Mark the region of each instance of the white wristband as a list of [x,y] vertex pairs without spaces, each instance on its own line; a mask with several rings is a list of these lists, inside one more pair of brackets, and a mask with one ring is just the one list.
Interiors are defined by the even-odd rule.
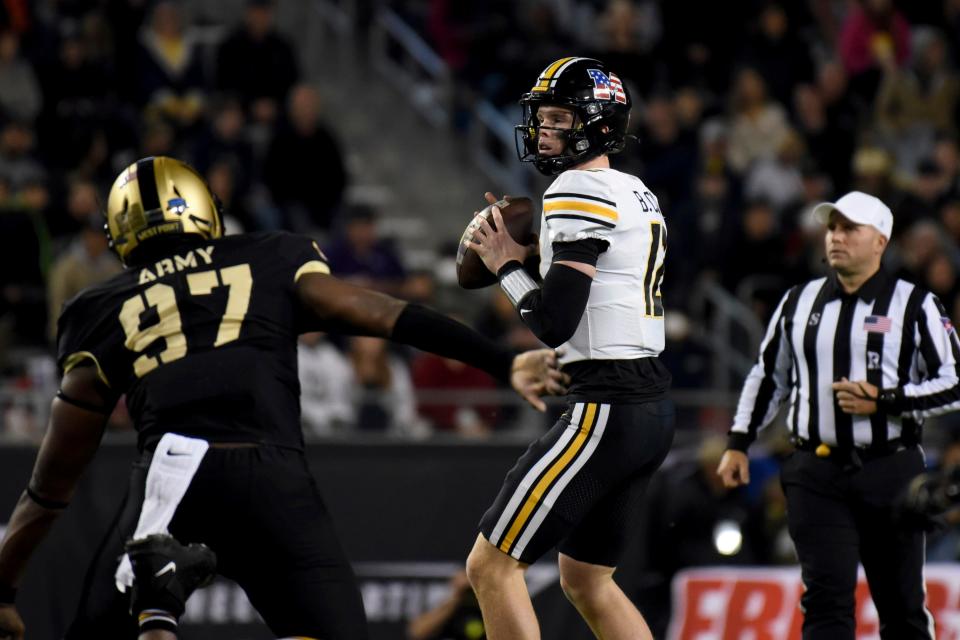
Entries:
[[540,288],[530,275],[522,267],[518,267],[511,270],[500,278],[500,285],[515,308],[519,305],[520,301],[530,292]]

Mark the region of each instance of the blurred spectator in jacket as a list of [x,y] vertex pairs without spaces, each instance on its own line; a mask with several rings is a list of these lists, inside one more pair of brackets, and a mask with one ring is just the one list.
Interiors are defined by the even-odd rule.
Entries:
[[758,317],[764,318],[770,315],[787,284],[784,280],[787,263],[786,240],[781,231],[781,225],[772,205],[766,200],[759,199],[748,202],[743,211],[739,233],[735,235],[727,250],[723,270],[723,283],[728,290],[735,293],[753,306]]
[[778,2],[766,2],[760,11],[756,21],[756,33],[747,39],[742,57],[745,63],[756,69],[764,79],[772,98],[785,105],[790,104],[795,86],[800,83],[807,83],[813,80],[814,67],[809,48],[800,38],[795,25],[791,25],[788,15],[783,5]]
[[935,220],[920,220],[902,232],[897,253],[892,257],[899,258],[899,264],[893,265],[899,268],[900,276],[913,282],[924,283],[927,270],[936,257],[946,250],[946,235],[943,229]]
[[949,241],[952,246],[955,253],[960,252],[960,200],[955,196],[946,201],[940,209],[939,214],[939,219],[942,226],[946,231]]
[[199,47],[192,34],[184,28],[181,12],[176,3],[166,0],[162,0],[154,6],[147,26],[140,33],[140,52],[138,66],[138,75],[140,86],[139,102],[151,111],[161,115],[178,129],[185,129],[194,125],[202,114],[204,102],[204,86],[205,82]]
[[663,74],[657,72],[657,61],[654,53],[662,35],[663,27],[660,16],[659,3],[650,1],[636,2],[632,0],[610,0],[594,22],[588,21],[578,25],[589,45],[597,51],[597,58],[603,60],[611,69],[615,69],[623,80],[632,82],[643,96],[648,95]]
[[343,429],[353,427],[356,420],[356,409],[353,400],[355,382],[353,368],[343,353],[319,331],[300,335],[298,347],[298,372],[301,389],[301,418],[308,432],[317,435],[331,435]]
[[937,220],[940,207],[948,195],[948,184],[946,176],[934,159],[927,157],[918,162],[915,171],[916,175],[907,185],[907,190],[897,209],[897,224],[906,229],[916,222],[923,220]]
[[392,295],[403,295],[407,273],[392,242],[380,236],[377,226],[377,214],[372,207],[365,205],[353,205],[345,211],[342,229],[335,235],[325,250],[332,271],[338,277],[352,281],[362,286],[373,288]]
[[95,217],[99,217],[101,232],[103,223],[101,204],[99,200],[97,185],[93,181],[79,177],[69,181],[67,185],[66,203],[64,207],[54,207],[48,220],[48,228],[51,235],[54,239],[71,238],[89,225],[89,221]]
[[236,187],[241,193],[246,191],[246,186],[258,178],[253,146],[247,136],[247,119],[240,103],[237,99],[227,96],[211,102],[209,113],[209,125],[195,137],[192,153],[193,165],[202,173],[206,173],[215,162],[229,162],[236,172]]
[[216,84],[219,89],[239,96],[249,116],[257,122],[271,123],[278,117],[290,90],[299,78],[298,63],[290,42],[276,30],[274,22],[274,0],[249,0],[245,9],[243,24],[229,35],[220,47],[217,56],[217,71]]
[[947,252],[943,251],[934,255],[927,265],[922,282],[923,286],[938,297],[946,309],[952,309],[960,291],[960,281],[958,281],[957,265]]
[[0,85],[3,89],[0,93],[0,115],[28,122],[32,122],[38,115],[42,106],[42,96],[35,72],[30,62],[23,58],[19,53],[20,41],[19,36],[11,29],[0,30]]
[[799,201],[803,195],[803,186],[800,166],[806,151],[803,138],[794,130],[788,130],[774,156],[761,158],[754,162],[746,174],[744,192],[747,200],[764,200],[770,203],[780,219],[785,210]]
[[794,110],[799,131],[806,143],[808,153],[817,166],[833,179],[834,185],[838,192],[846,191],[850,180],[851,172],[850,159],[854,150],[856,132],[844,125],[842,119],[831,119],[820,86],[803,84],[797,87],[794,96]]
[[834,59],[828,59],[820,64],[817,72],[816,87],[823,101],[828,121],[839,130],[845,131],[852,138],[866,126],[862,119],[865,114],[872,111],[873,104],[862,101],[850,88],[849,77],[841,62]]
[[932,157],[942,174],[945,184],[945,191],[949,194],[960,194],[960,148],[956,134],[946,134],[942,133],[937,135],[933,148]]
[[107,59],[100,58],[91,40],[96,34],[97,20],[90,20],[88,28],[74,22],[64,22],[56,54],[47,57],[38,70],[44,105],[36,126],[40,147],[46,159],[55,167],[70,170],[80,165],[101,128],[110,131],[112,138],[117,138],[117,145],[129,144],[134,132],[129,119],[115,100],[117,90],[112,63],[107,61],[113,57],[109,49],[104,55]]
[[952,132],[956,130],[955,122],[960,91],[960,79],[949,65],[949,52],[942,34],[931,28],[918,28],[915,33],[913,63],[908,67],[902,67],[889,61],[884,68],[884,73],[876,101],[876,122],[887,146],[894,154],[901,172],[911,175],[918,161],[933,152],[937,132]]
[[373,337],[355,336],[348,339],[347,356],[352,366],[354,379],[353,393],[357,430],[388,432],[398,435],[417,436],[424,434],[422,422],[417,416],[414,390],[409,369],[403,360],[392,352],[386,340]]
[[46,171],[34,153],[35,138],[33,130],[28,124],[17,121],[9,121],[0,130],[0,179],[7,181],[10,189],[15,193],[28,183],[42,181],[46,178]]
[[238,173],[235,163],[227,159],[223,159],[216,162],[210,166],[205,175],[208,184],[222,204],[225,227],[225,234],[230,235],[247,231],[255,231],[263,228],[255,214],[246,204],[242,194],[238,190]]
[[48,337],[52,342],[56,337],[57,321],[64,303],[71,299],[83,289],[106,280],[122,271],[122,266],[116,256],[109,248],[107,239],[103,229],[103,217],[97,213],[87,218],[83,228],[51,266],[47,283],[48,323]]
[[339,144],[334,136],[321,121],[321,97],[315,88],[305,83],[292,88],[289,96],[286,121],[280,124],[264,161],[264,181],[270,189],[275,202],[284,210],[287,228],[298,232],[314,229],[329,230],[339,209],[347,183],[347,175]]
[[49,195],[44,184],[38,180],[32,179],[25,181],[16,190],[0,172],[0,326],[0,333],[9,333],[22,344],[41,345],[46,343],[46,311],[45,278],[49,264],[49,240],[43,214],[49,204]]
[[744,68],[737,73],[731,98],[732,110],[730,121],[730,129],[728,158],[734,171],[741,174],[758,158],[774,156],[788,133],[789,127],[785,113],[782,107],[769,99],[765,83],[761,75],[754,68]]
[[864,100],[869,102],[875,94],[883,69],[892,65],[903,66],[910,57],[910,25],[894,5],[893,0],[857,0],[852,7],[843,25],[837,46],[845,68],[851,79],[851,88]]
[[728,256],[727,249],[732,239],[739,232],[739,196],[730,178],[717,163],[712,163],[713,168],[705,165],[695,180],[695,189],[692,198],[671,212],[670,242],[672,251],[667,252],[667,269],[672,277],[664,282],[663,296],[677,304],[685,299],[700,275],[710,271],[715,278],[719,276]]
[[705,2],[701,0],[672,0],[658,3],[663,18],[662,57],[668,69],[670,84],[674,86],[687,85],[696,86],[717,95],[726,95],[730,81],[730,72],[742,43],[741,39],[728,37],[731,32],[743,33],[743,26],[748,23],[754,3],[744,2]]
[[644,111],[643,130],[640,136],[643,142],[639,149],[643,165],[640,175],[647,186],[657,194],[661,207],[665,210],[669,210],[690,197],[691,185],[697,167],[697,139],[694,131],[680,129],[674,101],[666,96],[656,96],[649,101]]
[[[873,195],[884,202],[889,203],[892,210],[898,211],[904,195],[900,188],[896,184],[894,172],[894,159],[888,151],[878,146],[871,144],[864,144],[855,150],[852,160],[852,185],[854,189]],[[907,227],[899,221],[894,226],[892,238],[896,239]]]

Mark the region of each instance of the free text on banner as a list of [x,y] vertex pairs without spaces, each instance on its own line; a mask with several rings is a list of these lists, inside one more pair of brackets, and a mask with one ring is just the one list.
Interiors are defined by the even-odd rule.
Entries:
[[[685,570],[676,575],[673,582],[674,611],[668,636],[670,640],[799,640],[802,618],[798,604],[803,588],[798,568],[710,568]],[[933,564],[926,566],[927,606],[935,618],[938,640],[960,640],[960,564]],[[856,595],[857,640],[874,640],[879,638],[879,621],[861,568]]]

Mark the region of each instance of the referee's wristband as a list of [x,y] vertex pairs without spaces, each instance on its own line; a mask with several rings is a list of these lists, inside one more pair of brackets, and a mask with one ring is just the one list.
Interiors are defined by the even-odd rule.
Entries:
[[540,288],[534,279],[523,269],[523,264],[516,260],[512,260],[501,267],[497,274],[501,287],[514,307],[518,307],[523,298],[531,292]]
[[727,440],[727,450],[734,450],[746,453],[750,445],[752,444],[754,437],[749,434],[740,432],[729,432]]
[[901,388],[892,388],[890,389],[881,389],[876,400],[878,409],[889,415],[901,415],[905,409],[905,398]]
[[14,587],[6,585],[0,585],[0,604],[14,604],[16,599],[17,589]]

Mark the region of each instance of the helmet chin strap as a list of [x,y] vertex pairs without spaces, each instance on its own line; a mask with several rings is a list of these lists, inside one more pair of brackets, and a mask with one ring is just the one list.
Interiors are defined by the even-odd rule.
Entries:
[[573,156],[583,152],[589,148],[590,144],[585,138],[581,137],[571,146],[571,142],[574,137],[570,134],[575,131],[573,128],[567,129],[557,130],[559,136],[564,140],[564,148],[560,156]]
[[546,157],[555,157],[572,156],[579,152],[583,151],[589,144],[586,140],[582,140],[578,141],[577,145],[587,145],[582,149],[570,149],[571,132],[575,130],[572,128],[546,127],[541,126],[537,129],[541,130],[546,129],[552,131],[557,137],[563,141],[564,145],[563,151],[559,154],[555,156],[543,156]]

